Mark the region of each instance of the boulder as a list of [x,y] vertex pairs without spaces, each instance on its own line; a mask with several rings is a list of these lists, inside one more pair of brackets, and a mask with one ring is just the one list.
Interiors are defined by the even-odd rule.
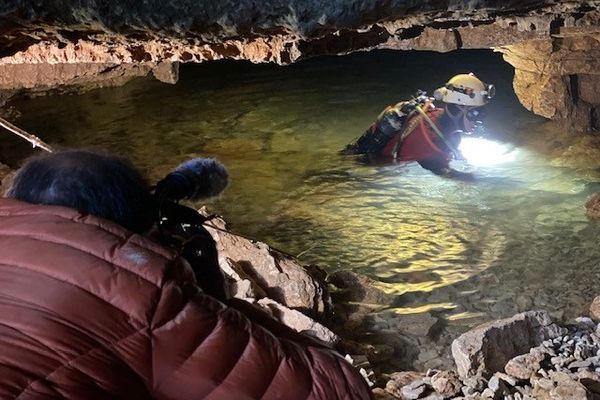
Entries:
[[543,311],[529,311],[506,319],[490,322],[479,326],[474,329],[463,334],[452,343],[452,353],[459,373],[462,378],[477,375],[489,376],[495,372],[502,371],[509,360],[519,355],[527,353],[531,348],[539,345],[545,340],[554,338],[563,334],[565,330],[552,322],[548,314]]
[[256,282],[250,277],[235,263],[229,259],[225,259],[224,262],[220,262],[220,267],[225,276],[229,294],[232,297],[243,299],[259,299],[267,296],[267,295],[257,282]]
[[335,333],[316,321],[300,312],[284,306],[268,298],[263,298],[255,302],[264,309],[277,320],[287,326],[298,332],[314,337],[331,345],[335,345],[340,339]]
[[267,297],[289,308],[301,311],[307,315],[317,318],[324,318],[330,309],[330,298],[323,278],[324,273],[318,269],[302,266],[291,257],[271,248],[265,243],[254,241],[227,231],[223,220],[219,218],[212,218],[204,225],[215,240],[219,257],[219,263],[222,270],[235,270],[236,274],[253,283],[244,286],[254,286],[254,293],[265,293]]
[[402,387],[401,391],[402,397],[408,400],[414,400],[427,396],[431,390],[425,379],[421,379],[412,382]]

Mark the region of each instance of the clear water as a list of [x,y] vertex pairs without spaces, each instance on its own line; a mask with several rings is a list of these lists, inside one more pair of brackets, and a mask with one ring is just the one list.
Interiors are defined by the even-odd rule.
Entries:
[[[229,168],[232,184],[212,208],[227,218],[233,230],[256,238],[328,270],[351,269],[376,279],[378,286],[396,298],[379,313],[431,313],[443,321],[449,336],[488,319],[508,316],[526,308],[546,308],[556,317],[570,316],[599,293],[600,265],[599,226],[586,220],[583,206],[588,196],[600,190],[593,164],[577,170],[556,166],[539,148],[548,132],[560,134],[562,129],[524,111],[512,92],[512,69],[496,54],[484,51],[449,53],[376,52],[316,59],[285,67],[229,62],[182,66],[180,83],[171,86],[140,79],[120,88],[101,89],[83,95],[49,96],[15,102],[22,116],[15,122],[53,144],[101,146],[127,156],[156,180],[182,161],[196,156],[215,156]],[[414,164],[368,166],[336,152],[362,132],[385,106],[406,98],[418,89],[431,91],[455,73],[471,70],[498,87],[498,96],[489,108],[488,134],[512,147],[513,162],[484,167],[455,164],[456,169],[472,171],[476,178],[470,181],[445,179],[434,175]],[[4,137],[3,153],[22,154],[27,147]]]

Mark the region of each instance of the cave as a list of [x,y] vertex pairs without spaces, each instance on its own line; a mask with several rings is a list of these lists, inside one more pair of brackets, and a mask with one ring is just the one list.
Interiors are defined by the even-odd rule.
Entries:
[[[329,3],[306,1],[217,3],[182,0],[104,6],[92,0],[24,2],[9,0],[0,6],[0,117],[57,148],[102,148],[130,159],[154,185],[180,163],[196,157],[215,157],[227,167],[232,181],[225,192],[207,207],[227,220],[230,230],[253,243],[257,241],[303,264],[312,274],[316,264],[327,277],[334,309],[324,318],[327,300],[319,305],[318,317],[298,307],[347,340],[338,347],[340,352],[363,351],[375,372],[376,395],[402,399],[406,371],[426,389],[416,399],[433,392],[430,373],[454,369],[453,342],[480,325],[526,313],[525,318],[573,326],[576,317],[589,314],[600,283],[598,235],[600,193],[600,77],[599,2],[509,1],[378,1]],[[495,84],[496,95],[487,103],[484,138],[494,145],[495,158],[478,146],[467,158],[449,164],[461,174],[453,179],[433,174],[414,163],[371,163],[339,152],[366,130],[386,106],[418,97],[420,89],[431,96],[454,75],[473,72],[486,84]],[[492,379],[504,379],[491,396],[523,394],[544,399],[544,378],[558,388],[565,383],[553,374],[564,373],[588,393],[600,393],[600,366],[595,359],[576,371],[558,368],[551,375],[522,378],[513,385],[508,363],[544,341],[535,336],[526,350],[505,359],[493,348],[475,373],[457,361],[463,389],[446,399],[492,390]],[[37,150],[21,137],[0,131],[0,180],[9,175]],[[484,388],[467,382],[464,373],[486,378]],[[236,273],[254,278],[242,259]],[[563,337],[592,335],[555,328]],[[497,337],[491,339],[517,347],[518,341]],[[191,201],[188,205],[196,210],[208,204]],[[573,363],[594,358],[580,355]]]

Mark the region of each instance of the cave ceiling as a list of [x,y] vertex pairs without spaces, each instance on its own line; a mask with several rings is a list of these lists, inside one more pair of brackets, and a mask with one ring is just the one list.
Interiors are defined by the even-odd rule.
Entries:
[[288,64],[310,57],[377,49],[450,51],[460,49],[494,49],[503,53],[506,60],[515,67],[515,91],[523,105],[533,112],[548,118],[567,121],[578,130],[596,129],[600,106],[599,92],[600,50],[600,1],[482,0],[423,1],[395,0],[331,1],[301,0],[251,1],[143,0],[139,1],[57,0],[20,1],[4,0],[0,5],[0,90],[38,90],[95,81],[116,84],[126,81],[128,76],[140,76],[152,73],[161,81],[177,82],[177,63],[232,59]]

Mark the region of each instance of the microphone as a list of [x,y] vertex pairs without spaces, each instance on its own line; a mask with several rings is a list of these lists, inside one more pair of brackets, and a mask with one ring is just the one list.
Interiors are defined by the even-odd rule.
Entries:
[[185,199],[195,201],[214,197],[220,194],[228,185],[229,175],[224,165],[214,159],[206,158],[195,158],[182,163],[156,184],[155,191],[155,198],[160,199],[168,199],[174,201]]

